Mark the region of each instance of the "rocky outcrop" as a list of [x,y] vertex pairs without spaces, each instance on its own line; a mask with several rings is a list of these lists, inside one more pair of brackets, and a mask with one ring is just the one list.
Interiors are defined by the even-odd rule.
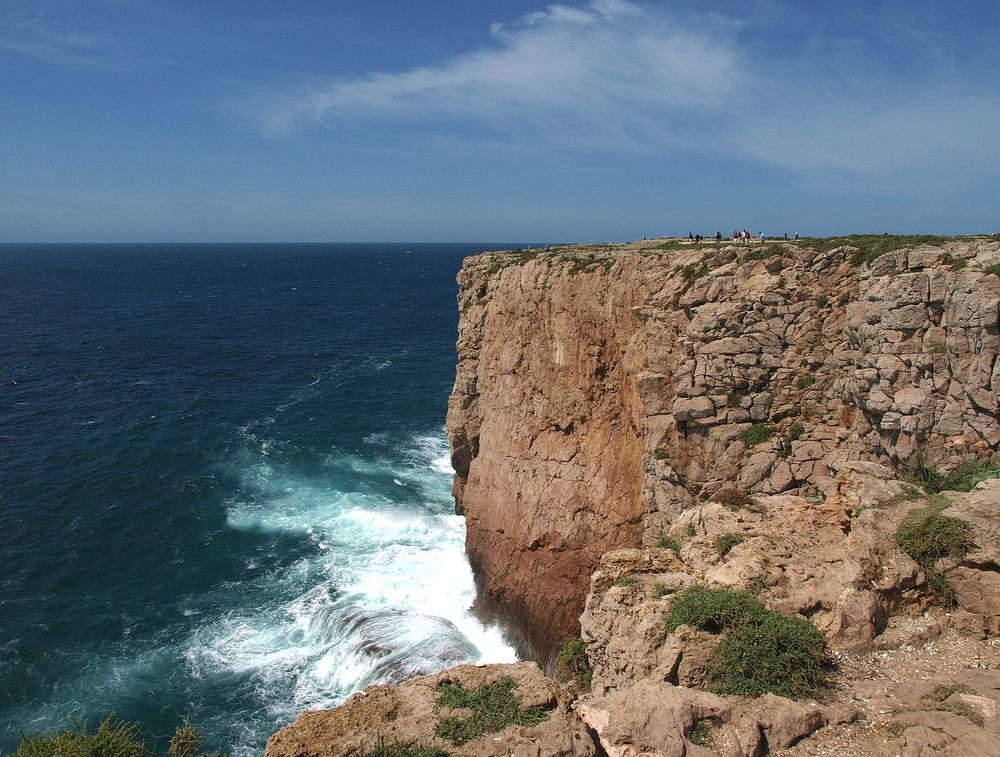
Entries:
[[498,757],[502,755],[517,755],[525,757],[591,757],[596,754],[594,743],[579,720],[569,711],[561,687],[543,676],[535,663],[521,663],[513,665],[459,666],[436,675],[415,678],[397,687],[373,686],[355,694],[334,710],[305,712],[290,725],[279,731],[269,740],[263,757],[349,757],[360,747],[370,748],[382,741],[450,751],[456,749],[456,742],[439,736],[438,727],[446,716],[466,714],[466,710],[450,710],[437,704],[441,685],[458,683],[469,690],[507,678],[513,680],[519,704],[526,708],[536,708],[544,713],[545,719],[535,727],[512,726],[458,743],[461,754],[471,757]]
[[[852,503],[836,499],[837,476],[856,461],[887,465],[889,478],[916,460],[948,470],[969,457],[991,454],[1000,440],[996,394],[1000,386],[1000,279],[991,267],[1000,264],[1000,241],[979,239],[890,251],[865,265],[847,245],[821,251],[781,244],[751,247],[638,243],[626,246],[487,254],[467,259],[460,275],[459,364],[447,422],[453,453],[456,502],[468,520],[468,548],[483,591],[529,632],[540,656],[574,631],[593,567],[610,548],[655,545],[680,526],[697,521],[710,499],[729,488],[760,495],[797,494],[797,498],[770,502],[756,529],[778,514],[790,523],[812,495],[835,494],[824,524],[808,537],[817,546],[850,524]],[[873,611],[891,601],[894,589],[860,588],[849,600],[807,595],[815,582],[807,574],[788,578],[788,605],[813,603],[831,624],[851,600]],[[883,538],[861,521],[851,539],[859,573],[847,582],[860,587],[867,581],[864,539]],[[775,539],[741,545],[740,552],[790,549]],[[876,632],[877,628],[844,630],[845,643],[863,643]],[[814,569],[827,575],[836,570],[817,551]],[[725,563],[706,567],[725,574]]]

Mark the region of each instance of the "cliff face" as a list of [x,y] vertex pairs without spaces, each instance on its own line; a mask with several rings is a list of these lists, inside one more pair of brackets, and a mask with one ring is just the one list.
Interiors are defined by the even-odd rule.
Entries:
[[468,260],[461,273],[459,360],[455,389],[449,404],[448,425],[456,471],[455,496],[467,519],[469,555],[486,590],[506,610],[525,622],[528,638],[542,655],[575,629],[592,568],[606,549],[641,541],[644,419],[635,383],[645,361],[642,327],[631,310],[648,296],[644,287],[635,288],[635,276],[582,276],[536,264],[494,270],[492,255]]
[[468,258],[460,274],[459,365],[446,423],[452,444],[457,506],[468,518],[468,549],[483,590],[522,625],[542,655],[576,631],[591,572],[609,548],[659,543],[684,509],[733,489],[754,493],[832,493],[836,471],[848,460],[877,461],[898,470],[918,463],[953,469],[961,460],[990,453],[1000,441],[996,394],[1000,386],[1000,278],[988,267],[1000,264],[1000,242],[975,240],[893,250],[865,263],[854,248],[843,246],[821,251],[782,244],[747,247],[640,243],[625,246],[491,254]]

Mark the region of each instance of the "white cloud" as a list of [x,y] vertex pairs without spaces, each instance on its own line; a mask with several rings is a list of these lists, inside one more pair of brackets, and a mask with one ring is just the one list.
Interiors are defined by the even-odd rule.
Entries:
[[548,149],[555,146],[609,156],[629,149],[663,157],[680,150],[772,165],[811,179],[826,176],[854,187],[914,186],[914,178],[933,177],[943,168],[953,167],[955,175],[995,173],[1000,161],[1000,144],[992,134],[1000,109],[996,92],[975,92],[951,81],[947,89],[934,90],[933,68],[948,65],[913,49],[912,71],[927,71],[923,81],[916,73],[905,87],[893,86],[892,65],[883,50],[869,50],[869,56],[847,66],[811,51],[809,37],[784,47],[751,45],[744,21],[711,13],[686,13],[681,20],[661,8],[622,0],[592,0],[581,5],[554,4],[514,21],[491,25],[492,44],[433,65],[400,72],[378,72],[257,99],[249,109],[267,134],[284,134],[314,123],[353,128],[375,123],[406,124],[413,134],[447,135],[514,149]]
[[515,24],[495,24],[490,28],[496,44],[434,65],[395,73],[374,73],[360,78],[336,80],[323,86],[272,99],[259,115],[267,132],[283,133],[308,122],[330,122],[389,117],[430,121],[456,118],[485,123],[500,129],[516,128],[526,120],[543,119],[551,125],[558,119],[578,130],[583,124],[610,123],[625,131],[645,129],[673,109],[704,112],[719,107],[740,80],[738,57],[726,36],[712,35],[709,29],[684,29],[668,16],[622,0],[594,0],[580,7],[557,4],[527,15]]

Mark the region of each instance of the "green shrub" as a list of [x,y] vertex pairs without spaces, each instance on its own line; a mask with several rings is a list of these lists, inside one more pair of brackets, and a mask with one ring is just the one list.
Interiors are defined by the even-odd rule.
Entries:
[[959,258],[951,261],[950,266],[950,270],[955,271],[961,270],[965,268],[968,264],[968,260],[963,258]]
[[[146,749],[140,726],[111,715],[101,722],[96,731],[91,733],[86,722],[81,724],[74,722],[71,727],[61,733],[51,734],[47,732],[25,737],[11,757],[155,757],[156,753]],[[169,743],[168,754],[174,757],[199,757],[200,735],[186,722],[177,728]],[[200,753],[202,757],[226,757],[219,752],[210,754]]]
[[1000,478],[1000,466],[993,460],[980,458],[975,460],[964,462],[950,475],[944,480],[944,489],[965,492],[971,491],[979,482],[988,479]]
[[908,475],[910,480],[922,488],[928,493],[935,494],[941,491],[945,487],[946,477],[939,471],[935,467],[924,464],[922,454],[917,453],[911,460],[908,466]]
[[614,584],[615,586],[622,587],[634,586],[639,582],[637,577],[633,575],[624,575],[617,579]]
[[819,685],[826,646],[825,637],[810,621],[799,617],[788,617],[767,609],[761,601],[747,591],[701,587],[691,587],[678,594],[671,606],[666,623],[668,633],[683,624],[714,633],[723,633],[723,637],[709,666],[707,680],[710,687],[719,693],[754,697],[768,692],[795,698],[809,695]]
[[570,672],[583,687],[589,688],[592,676],[592,668],[587,653],[587,643],[579,637],[574,637],[567,641],[563,646],[558,655],[558,662]]
[[708,719],[700,719],[695,721],[687,737],[691,743],[700,746],[707,746],[709,743],[709,734],[710,732]]
[[752,447],[769,439],[773,434],[773,430],[769,424],[765,423],[755,423],[748,429],[746,429],[737,435],[737,440],[744,442],[748,447]]
[[729,589],[714,589],[702,586],[693,586],[679,593],[672,604],[666,622],[667,631],[671,633],[681,625],[688,625],[701,630],[718,633],[730,627],[757,621],[769,612],[762,602],[748,592]]
[[449,753],[441,748],[433,746],[428,747],[419,745],[413,741],[405,742],[397,741],[387,742],[381,736],[371,748],[366,748],[363,743],[349,753],[347,757],[448,757]]
[[1000,263],[987,266],[983,269],[985,273],[997,276],[1000,276]]
[[512,725],[533,727],[548,719],[548,715],[539,707],[524,708],[514,693],[517,684],[511,677],[505,677],[492,684],[484,684],[473,690],[466,690],[460,681],[443,682],[438,685],[437,707],[471,710],[471,714],[465,717],[449,716],[442,718],[435,729],[435,735],[458,744],[488,733],[494,733]]
[[963,520],[939,514],[948,506],[947,500],[933,502],[925,507],[916,509],[906,515],[898,527],[895,535],[897,544],[916,562],[925,569],[930,569],[939,560],[945,557],[960,557],[966,553],[970,547],[969,538],[970,525]]
[[799,377],[796,382],[796,386],[800,389],[806,389],[810,387],[816,383],[816,379],[814,375],[810,374],[806,374]]
[[715,660],[708,670],[707,680],[712,688],[721,694],[755,697],[768,693],[791,698],[797,698],[809,695],[820,684],[825,647],[825,637],[809,620],[797,617],[787,617],[775,612],[767,612],[758,622],[745,624],[725,634],[717,649]]
[[816,300],[817,306],[822,308],[826,306],[829,302],[829,298],[825,295],[820,295]]
[[716,536],[714,543],[717,552],[720,557],[724,557],[737,545],[743,541],[743,536],[737,533],[727,532]]
[[679,555],[681,548],[681,544],[676,539],[669,537],[663,537],[657,544],[658,548],[671,550]]
[[659,461],[664,461],[668,459],[668,454],[666,450],[662,448],[657,448],[654,453],[655,459]]

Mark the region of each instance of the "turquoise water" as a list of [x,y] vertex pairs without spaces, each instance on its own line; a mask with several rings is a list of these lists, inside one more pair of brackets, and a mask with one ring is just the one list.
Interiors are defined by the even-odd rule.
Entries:
[[202,729],[211,747],[258,755],[268,735],[306,708],[329,706],[371,682],[391,682],[461,662],[513,660],[515,655],[498,628],[485,626],[470,613],[475,587],[464,553],[464,521],[453,513],[444,414],[454,372],[455,276],[463,258],[483,245],[4,245],[0,252],[0,749],[13,749],[19,735],[114,711],[163,737],[185,716]]

